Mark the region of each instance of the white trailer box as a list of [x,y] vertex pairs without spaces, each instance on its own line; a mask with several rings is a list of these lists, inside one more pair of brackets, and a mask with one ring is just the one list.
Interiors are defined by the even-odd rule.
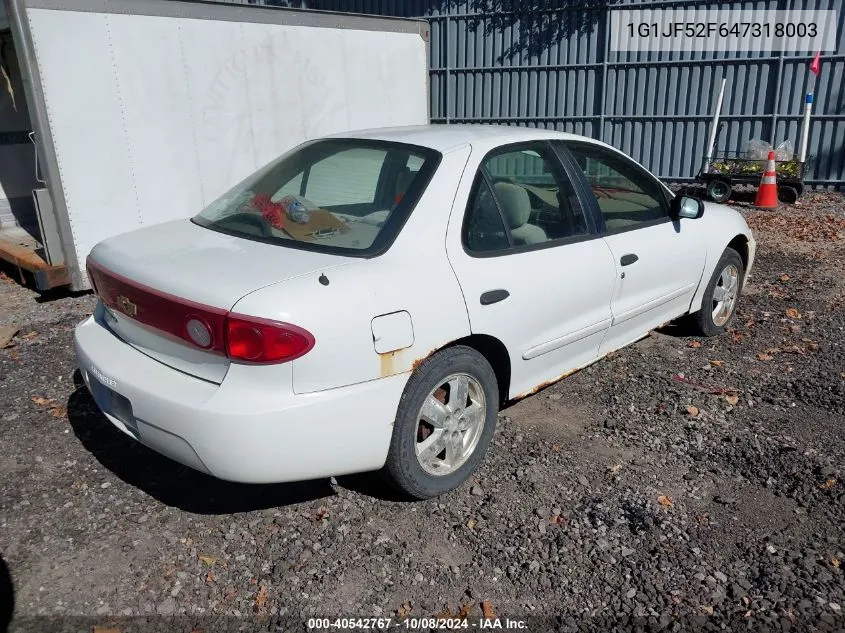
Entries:
[[69,283],[73,290],[88,288],[84,259],[98,241],[141,226],[194,215],[239,180],[293,146],[316,136],[371,127],[425,124],[428,120],[428,24],[423,21],[255,6],[172,0],[5,0],[37,150],[39,175],[47,185],[35,193],[38,232],[30,255],[19,252],[26,244],[0,241],[0,255],[31,271],[35,255],[44,268],[34,271],[39,288]]

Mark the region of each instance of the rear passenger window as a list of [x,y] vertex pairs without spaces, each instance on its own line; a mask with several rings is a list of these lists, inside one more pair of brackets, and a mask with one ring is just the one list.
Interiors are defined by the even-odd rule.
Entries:
[[464,226],[464,242],[468,250],[479,253],[503,250],[509,248],[509,242],[502,218],[486,180],[480,174],[477,178],[474,195],[471,200]]

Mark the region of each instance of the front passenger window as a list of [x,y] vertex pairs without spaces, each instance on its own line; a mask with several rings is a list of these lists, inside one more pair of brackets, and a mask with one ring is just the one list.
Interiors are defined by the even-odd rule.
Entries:
[[566,143],[567,148],[586,176],[605,223],[606,230],[610,232],[636,228],[644,223],[651,223],[669,219],[666,199],[659,184],[634,163],[621,154],[598,145],[587,143]]

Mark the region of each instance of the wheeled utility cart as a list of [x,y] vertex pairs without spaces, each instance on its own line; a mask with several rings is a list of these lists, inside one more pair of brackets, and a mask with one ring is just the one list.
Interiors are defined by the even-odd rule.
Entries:
[[[748,185],[759,186],[767,161],[749,157],[745,152],[724,152],[715,154],[711,159],[704,158],[701,169],[696,179],[705,184],[708,197],[712,200],[720,203],[729,200],[734,185]],[[804,178],[812,162],[812,157],[808,157],[803,163],[796,158],[786,161],[776,161],[776,170],[778,197],[783,203],[794,203],[804,192]]]

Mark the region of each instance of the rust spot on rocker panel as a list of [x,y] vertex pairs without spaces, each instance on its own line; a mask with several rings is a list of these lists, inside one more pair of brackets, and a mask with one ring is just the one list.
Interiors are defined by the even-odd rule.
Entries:
[[560,381],[569,376],[574,374],[579,371],[586,368],[612,354],[619,350],[629,346],[638,341],[649,336],[648,332],[628,343],[605,353],[582,366],[570,370],[550,380],[543,382],[531,389],[515,396],[510,401],[516,401],[532,395],[553,384]]
[[[523,393],[517,395],[512,398],[513,402],[535,394],[549,386],[560,381],[582,369],[582,366],[565,372],[554,378],[543,382]],[[587,364],[583,367],[589,366]]]

